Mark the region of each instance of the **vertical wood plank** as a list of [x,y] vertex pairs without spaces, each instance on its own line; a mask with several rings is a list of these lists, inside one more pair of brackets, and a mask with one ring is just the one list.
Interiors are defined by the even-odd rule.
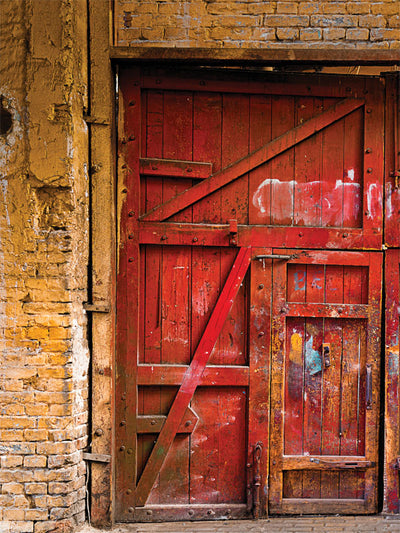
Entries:
[[[222,94],[206,93],[199,92],[194,94],[193,115],[193,157],[194,161],[212,162],[213,166],[213,173],[217,172],[221,169],[222,131]],[[222,220],[221,211],[221,206],[223,191],[218,190],[193,205],[193,222],[212,223],[216,223],[227,222]]]
[[[365,328],[365,323],[354,320],[345,320],[343,326],[343,347],[342,368],[341,391],[341,421],[340,454],[345,455],[353,456],[357,455],[359,448],[359,438],[358,425],[360,420],[364,419],[365,403],[360,403],[359,391],[361,376],[360,370],[365,364],[361,366],[363,358],[361,352],[365,352],[365,345],[362,345],[360,336],[361,328]],[[357,498],[359,489],[357,481],[358,476],[357,472],[341,472],[339,483],[339,498]]]
[[[271,194],[271,224],[286,225],[292,225],[293,219],[294,197],[294,149],[291,149],[271,160],[271,177],[272,181]],[[295,110],[294,107],[294,97],[284,97],[272,96],[272,138],[276,138],[294,127]]]
[[[247,95],[223,94],[222,144],[222,165],[223,169],[249,153],[249,120],[250,116],[249,103],[249,98]],[[222,219],[225,223],[230,219],[236,219],[239,224],[244,224],[248,223],[248,173],[224,187],[222,194]]]
[[385,308],[386,335],[385,342],[386,346],[385,369],[385,439],[385,458],[384,465],[385,473],[384,498],[386,511],[396,514],[399,510],[399,472],[394,467],[396,458],[399,454],[400,437],[399,396],[399,317],[398,308],[400,301],[400,271],[399,267],[400,259],[400,254],[398,250],[388,250],[386,254],[385,275],[386,297]]
[[[322,426],[322,436],[321,451],[322,455],[340,455],[340,394],[341,372],[342,346],[342,328],[341,321],[334,319],[324,319],[324,342],[330,344],[330,366],[324,369],[323,375]],[[321,497],[326,498],[338,498],[338,492],[339,474],[336,472],[323,472],[321,475]]]
[[[192,160],[193,126],[193,95],[191,92],[179,91],[164,91],[164,98],[163,157],[167,159]],[[163,203],[189,188],[193,185],[192,180],[184,180],[169,178],[163,178]],[[171,221],[192,222],[192,206],[181,212],[171,218]]]
[[[323,363],[321,350],[323,339],[323,319],[308,319],[305,323],[304,372],[304,392],[303,396],[304,412],[303,422],[304,426],[304,434],[303,453],[321,454],[321,411],[322,393],[321,389],[322,383]],[[325,293],[325,276],[324,265],[307,265],[306,302],[314,303],[323,302]],[[321,472],[303,472],[303,497],[319,498],[321,494]]]
[[283,441],[283,433],[284,385],[283,381],[285,360],[284,359],[286,333],[286,320],[281,310],[286,298],[286,264],[279,262],[274,262],[273,269],[273,294],[271,328],[271,414],[270,459],[270,463],[273,467],[270,472],[269,504],[276,509],[280,509],[283,495],[283,475],[282,471]]
[[[295,147],[295,170],[294,174],[295,178],[294,197],[294,225],[313,226],[320,226],[321,222],[321,167],[322,135],[319,133],[302,142]],[[320,112],[322,104],[322,100],[317,98],[307,97],[297,97],[295,106],[296,114],[296,126]]]
[[[322,226],[339,227],[343,227],[343,165],[344,149],[343,145],[344,133],[344,120],[342,119],[328,126],[323,132],[323,152],[322,175]],[[324,105],[327,106],[331,105],[331,101],[327,102],[324,98]]]
[[[250,376],[249,383],[248,444],[249,454],[247,458],[248,465],[253,463],[252,453],[257,443],[261,441],[263,448],[260,464],[261,485],[260,490],[260,500],[261,516],[267,512],[268,498],[269,451],[270,371],[271,329],[272,281],[272,262],[253,261],[251,265],[250,280],[250,288],[249,349],[249,368]],[[263,248],[261,249],[253,249],[253,256],[272,252],[272,250]],[[253,486],[247,487],[251,492]]]
[[[118,484],[121,495],[117,502],[118,506],[117,511],[118,517],[129,519],[128,506],[135,506],[135,491],[137,460],[136,419],[138,403],[136,380],[136,370],[138,361],[140,296],[139,291],[140,269],[140,248],[136,229],[140,206],[140,183],[139,164],[142,114],[141,107],[140,73],[135,68],[121,80],[121,91],[120,100],[123,104],[124,113],[121,117],[120,141],[120,155],[126,163],[128,169],[123,177],[128,191],[121,215],[121,225],[119,249],[119,263],[117,313],[118,326],[117,333],[117,387],[116,391],[118,402],[116,413],[116,436],[117,450],[123,446],[123,451],[118,451],[116,457]],[[133,107],[128,104],[132,101],[136,102]],[[127,238],[131,233],[135,238]],[[131,137],[132,141],[125,141]],[[127,216],[131,212],[134,216]]]
[[359,109],[344,118],[344,150],[343,173],[343,227],[361,227],[362,221],[362,190],[363,186],[362,182],[363,168],[363,110]]
[[380,247],[383,237],[382,233],[383,211],[383,195],[384,153],[383,149],[384,129],[383,125],[384,113],[384,97],[383,84],[374,80],[366,80],[365,85],[366,101],[364,117],[364,207],[363,227],[366,242],[373,240],[376,247]]
[[[271,165],[267,163],[255,169],[249,175],[249,224],[270,224],[271,218],[270,206],[271,182]],[[272,111],[271,100],[271,96],[267,95],[252,95],[250,98],[250,153],[270,141],[272,134],[271,130],[272,124],[271,115]]]

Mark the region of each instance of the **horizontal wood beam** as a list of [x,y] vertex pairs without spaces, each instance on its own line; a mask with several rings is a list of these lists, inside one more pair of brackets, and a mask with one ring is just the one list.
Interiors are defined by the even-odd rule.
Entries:
[[[324,247],[329,243],[342,249],[357,248],[361,249],[365,246],[364,239],[368,238],[369,248],[381,249],[381,235],[367,235],[360,229],[323,228],[281,227],[254,225],[238,225],[237,241],[239,246],[264,247],[266,242],[272,247],[307,248],[313,249]],[[163,222],[141,221],[139,225],[139,239],[141,244],[185,245],[192,246],[230,246],[230,224],[187,224],[172,222]]]
[[[137,377],[138,381],[138,385],[147,386],[158,386],[162,385],[169,386],[180,386],[186,372],[189,367],[185,365],[139,365]],[[200,381],[199,386],[248,386],[249,382],[249,368],[244,366],[207,366],[204,371]]]
[[341,514],[362,514],[367,511],[364,500],[360,499],[338,499],[288,498],[282,500],[282,506],[271,504],[270,511],[272,513],[278,512],[278,513],[303,515],[312,514],[337,514],[339,508]]
[[172,177],[194,179],[204,179],[209,177],[212,173],[212,163],[174,160],[151,158],[140,158],[140,173],[149,176]]
[[[164,415],[138,415],[136,425],[138,434],[155,434],[160,432],[167,417]],[[188,434],[192,433],[198,421],[198,417],[194,411],[189,406],[176,433],[184,434]]]
[[287,316],[296,317],[333,318],[344,318],[363,319],[369,317],[369,305],[351,304],[341,304],[319,303],[287,303],[281,311],[283,315]]
[[400,63],[400,51],[396,49],[391,50],[371,49],[359,50],[346,48],[324,49],[312,49],[302,48],[280,49],[228,48],[223,49],[201,48],[146,47],[123,47],[115,46],[110,48],[110,57],[115,60],[133,60],[139,62],[181,62],[197,64],[208,64],[212,65],[228,63],[233,65],[244,64],[274,65],[295,63],[337,65],[394,65]]

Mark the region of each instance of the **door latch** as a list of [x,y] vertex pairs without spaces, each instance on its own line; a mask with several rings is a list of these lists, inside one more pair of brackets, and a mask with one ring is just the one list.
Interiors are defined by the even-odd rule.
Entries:
[[330,344],[328,343],[323,343],[322,346],[322,348],[324,363],[325,368],[327,368],[331,365],[330,356]]

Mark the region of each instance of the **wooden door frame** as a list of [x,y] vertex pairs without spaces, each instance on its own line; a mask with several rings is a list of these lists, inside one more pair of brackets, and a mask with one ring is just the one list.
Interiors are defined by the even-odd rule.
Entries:
[[[112,46],[112,0],[88,0],[89,18],[89,61],[95,59],[90,65],[90,108],[86,117],[89,129],[91,166],[90,171],[92,186],[90,191],[91,215],[91,259],[89,276],[92,298],[88,311],[92,311],[89,325],[92,342],[92,364],[91,389],[89,393],[90,411],[90,450],[94,455],[90,464],[90,477],[91,497],[90,510],[92,523],[96,526],[106,526],[114,523],[114,482],[112,452],[114,437],[114,378],[115,344],[115,312],[117,249],[117,222],[120,207],[117,203],[117,182],[115,140],[115,77],[112,62],[131,60],[142,63],[160,62],[190,65],[203,64],[238,65],[243,66],[288,64],[353,65],[394,65],[400,62],[398,50],[371,50],[359,51],[345,48],[332,50],[314,49],[270,50],[256,49],[189,49],[134,47],[128,49]],[[394,462],[398,454],[397,445],[397,422],[399,414],[399,406],[387,405],[385,409],[385,435],[391,435],[390,440],[386,443],[384,473],[385,478],[397,485],[393,487],[384,486],[384,512],[398,513],[398,474],[394,470]],[[392,376],[390,364],[399,363],[398,347],[386,361],[385,378]],[[386,378],[387,389],[393,388],[392,381]],[[388,179],[388,167],[385,173]]]

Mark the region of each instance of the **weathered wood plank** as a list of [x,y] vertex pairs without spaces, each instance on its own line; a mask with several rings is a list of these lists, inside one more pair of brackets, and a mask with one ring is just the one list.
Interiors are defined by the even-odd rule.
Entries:
[[[148,365],[138,365],[138,385],[143,385],[150,386],[161,385],[166,386],[181,385],[185,374],[189,367],[186,365],[155,365],[152,364]],[[232,366],[215,365],[211,366],[206,366],[200,379],[199,386],[236,386],[240,387],[249,385],[249,370],[247,366]]]
[[212,163],[207,163],[168,159],[148,158],[140,158],[140,173],[148,176],[184,178],[191,179],[204,179],[209,177],[212,173]]

